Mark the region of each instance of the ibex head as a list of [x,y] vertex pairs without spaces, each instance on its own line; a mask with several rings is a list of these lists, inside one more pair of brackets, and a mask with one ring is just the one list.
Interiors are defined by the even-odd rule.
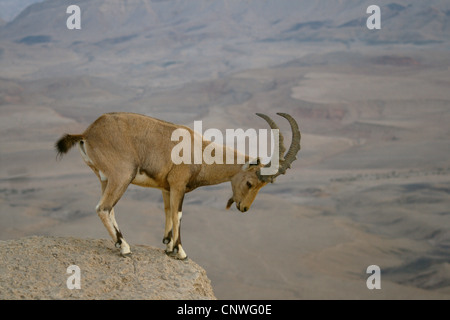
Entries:
[[[292,140],[288,152],[285,154],[286,149],[283,142],[284,139],[281,133],[279,133],[279,164],[278,171],[272,175],[261,175],[261,168],[271,166],[270,162],[265,165],[261,164],[259,158],[255,161],[247,163],[242,167],[242,171],[235,175],[231,180],[233,195],[228,201],[227,206],[227,210],[235,201],[237,209],[243,212],[248,211],[256,196],[260,189],[270,182],[273,183],[276,177],[281,174],[285,174],[287,169],[291,167],[291,163],[297,159],[296,156],[300,148],[300,143],[301,135],[296,121],[289,114],[283,113],[276,113],[289,121],[292,132]],[[255,114],[267,121],[271,129],[279,129],[275,122],[271,118],[263,114],[257,113]]]

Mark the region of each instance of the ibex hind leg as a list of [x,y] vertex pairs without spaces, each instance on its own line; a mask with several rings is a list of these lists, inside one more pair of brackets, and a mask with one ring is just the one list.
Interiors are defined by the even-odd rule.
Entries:
[[117,183],[116,181],[109,179],[104,180],[103,176],[101,180],[102,190],[102,197],[99,202],[96,208],[97,213],[107,230],[115,244],[116,247],[119,248],[122,255],[127,255],[131,253],[130,246],[125,240],[121,231],[115,219],[114,206],[119,200],[125,191],[129,184],[130,183]]
[[115,219],[114,208],[110,211],[110,216],[113,223],[114,229],[116,233],[116,238],[115,247],[120,248],[121,252],[122,255],[126,255],[131,254],[131,250],[129,245],[125,240],[121,232]]

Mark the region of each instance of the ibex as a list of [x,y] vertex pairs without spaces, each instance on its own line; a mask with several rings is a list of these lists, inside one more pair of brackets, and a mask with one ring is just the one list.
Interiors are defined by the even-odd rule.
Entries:
[[[171,151],[175,144],[171,139],[172,132],[179,128],[188,130],[194,138],[194,131],[187,127],[170,123],[147,116],[131,113],[108,113],[101,116],[81,134],[65,134],[55,145],[59,157],[68,152],[77,143],[83,159],[95,173],[101,184],[102,196],[96,208],[97,213],[122,255],[131,253],[130,247],[124,238],[115,219],[114,207],[131,183],[139,186],[157,188],[162,191],[165,214],[165,228],[163,242],[166,246],[166,253],[177,259],[184,259],[188,257],[182,247],[180,233],[180,224],[182,216],[182,206],[185,193],[202,186],[219,184],[231,180],[233,196],[228,200],[227,209],[235,202],[238,210],[245,212],[249,209],[259,190],[280,175],[285,173],[295,159],[300,147],[300,132],[296,122],[289,114],[277,113],[289,121],[292,132],[292,141],[288,152],[284,155],[283,135],[279,134],[279,169],[274,175],[262,175],[260,170],[265,166],[259,159],[255,160],[234,150],[235,159],[239,156],[245,156],[245,164],[219,164],[215,163],[209,164],[174,164],[171,160]],[[272,129],[278,129],[276,123],[265,114],[256,114],[266,120]],[[211,142],[202,138],[202,149]]]

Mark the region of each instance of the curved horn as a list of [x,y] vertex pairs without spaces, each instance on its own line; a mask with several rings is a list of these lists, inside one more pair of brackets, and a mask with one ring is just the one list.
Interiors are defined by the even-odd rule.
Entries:
[[[292,135],[292,140],[288,152],[284,155],[286,149],[283,143],[284,139],[280,131],[279,136],[279,167],[277,173],[273,175],[260,175],[259,170],[257,173],[258,177],[261,181],[268,182],[273,182],[276,177],[281,174],[285,174],[287,169],[291,167],[292,162],[298,158],[296,156],[301,147],[300,145],[301,135],[299,130],[298,125],[294,118],[288,114],[284,113],[277,113],[277,115],[281,116],[288,120],[291,127]],[[267,121],[271,129],[279,129],[275,122],[269,117],[263,114],[257,113],[255,114]],[[270,167],[271,163],[270,162],[264,167]]]
[[291,167],[292,162],[298,158],[296,156],[301,148],[300,142],[301,138],[301,134],[298,125],[296,121],[293,117],[288,114],[284,113],[277,113],[277,115],[281,116],[288,120],[289,124],[290,124],[292,133],[292,137],[291,144],[288,151],[285,156],[283,162],[281,162],[278,172],[285,175],[286,170]]
[[[280,132],[279,137],[279,162],[284,161],[284,153],[286,150],[285,146],[284,145],[284,138],[282,134]],[[279,128],[275,122],[268,116],[264,114],[258,113],[256,113],[256,115],[264,119],[269,125],[271,129],[274,129],[279,130]],[[271,167],[270,166],[270,161],[268,165],[265,166]]]

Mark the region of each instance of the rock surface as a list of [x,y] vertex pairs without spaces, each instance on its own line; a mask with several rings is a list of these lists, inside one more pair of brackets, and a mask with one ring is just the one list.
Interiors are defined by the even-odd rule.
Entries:
[[[57,237],[34,236],[15,240],[0,241],[0,299],[216,299],[209,280],[204,269],[191,260],[179,261],[166,256],[163,250],[141,245],[132,245],[132,255],[128,257],[121,257],[110,240],[100,239],[85,239]],[[76,284],[73,271],[68,273],[68,267],[72,265],[78,266],[80,271],[80,289],[69,289],[67,283]]]

